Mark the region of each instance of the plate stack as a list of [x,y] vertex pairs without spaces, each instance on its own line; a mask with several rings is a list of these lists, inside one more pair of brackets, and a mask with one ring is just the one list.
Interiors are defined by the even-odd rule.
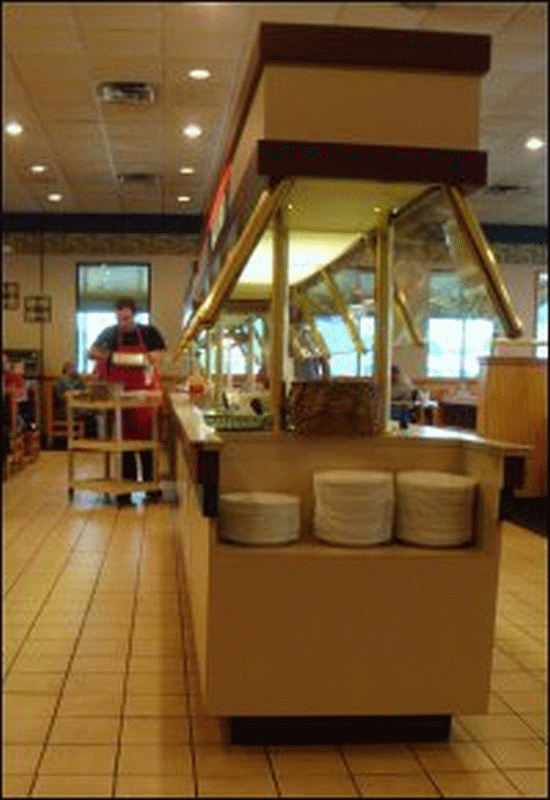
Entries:
[[219,499],[219,533],[223,539],[241,544],[252,545],[284,544],[299,539],[300,517],[299,511],[300,501],[298,496],[274,493],[251,492],[253,493],[233,493],[221,495]]
[[403,541],[420,545],[436,547],[449,547],[463,545],[471,540],[473,528],[473,510],[476,487],[476,482],[471,477],[440,472],[426,471],[402,471],[396,475],[396,537]]
[[314,521],[314,533],[318,538],[335,544],[352,546],[365,545],[374,545],[391,540],[392,535],[394,492],[393,473],[365,471],[352,471],[342,470],[337,471],[314,473],[313,480],[315,502]]

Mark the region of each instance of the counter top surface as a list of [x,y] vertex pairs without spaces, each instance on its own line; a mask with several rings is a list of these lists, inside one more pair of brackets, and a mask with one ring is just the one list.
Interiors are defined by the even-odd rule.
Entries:
[[[407,429],[394,429],[373,437],[363,437],[369,445],[394,443],[398,446],[406,446],[421,442],[442,446],[462,443],[468,447],[494,450],[500,454],[526,456],[533,450],[531,446],[522,444],[489,440],[471,431],[433,426],[410,425]],[[181,425],[189,444],[204,449],[220,449],[225,442],[237,441],[246,442],[305,440],[305,436],[289,431],[225,431],[221,435],[207,425],[201,425],[197,413],[201,411],[182,393],[173,393],[169,395],[174,414]],[[325,438],[329,440],[334,437],[315,436],[318,439]]]

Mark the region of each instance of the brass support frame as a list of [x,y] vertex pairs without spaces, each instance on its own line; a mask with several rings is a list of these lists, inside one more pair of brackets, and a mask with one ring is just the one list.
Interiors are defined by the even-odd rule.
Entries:
[[418,330],[415,324],[412,314],[408,305],[404,291],[398,287],[397,283],[394,280],[393,285],[393,297],[396,309],[399,311],[404,321],[405,325],[413,344],[419,347],[424,347],[427,343]]
[[356,325],[351,315],[343,297],[337,285],[332,276],[327,269],[321,269],[321,275],[327,287],[336,309],[343,319],[354,346],[358,353],[367,353],[366,348],[362,340]]
[[[415,346],[422,347],[427,346],[427,342],[421,334],[414,321],[404,290],[400,288],[395,280],[392,280],[393,286],[393,301],[403,320],[411,341]],[[368,243],[373,253],[376,265],[376,229],[373,230],[374,237],[368,236]],[[398,215],[392,211],[388,218],[393,230],[393,226]],[[426,196],[432,195],[433,191],[433,187],[426,194]]]
[[215,327],[215,333],[216,355],[215,362],[214,385],[214,401],[216,405],[219,405],[221,401],[223,369],[223,326],[220,320],[218,320]]
[[211,330],[207,329],[205,332],[205,377],[210,380],[212,370],[211,369]]
[[375,287],[375,314],[374,363],[374,376],[381,392],[381,414],[383,430],[388,428],[390,419],[391,399],[392,321],[392,263],[393,227],[388,216],[381,213],[376,232]]
[[252,392],[254,389],[254,319],[251,315],[247,320],[248,334],[248,345],[246,357],[247,375],[247,380],[248,390]]
[[307,323],[310,327],[313,340],[318,350],[324,358],[330,358],[330,352],[324,338],[316,326],[314,316],[314,307],[309,298],[295,291],[294,295],[294,299],[300,308]]
[[251,253],[258,242],[268,223],[275,211],[285,200],[293,184],[292,180],[284,178],[273,190],[267,189],[263,190],[255,207],[237,241],[229,251],[209,293],[192,318],[185,330],[178,344],[174,357],[175,361],[189,342],[193,339],[201,326],[211,324],[216,320],[222,304],[230,295],[242,272]]
[[494,254],[489,246],[477,217],[463,191],[454,185],[445,185],[445,194],[454,212],[459,227],[459,231],[478,264],[485,283],[486,288],[504,328],[507,336],[512,339],[520,337],[523,332],[523,326],[513,307],[509,294],[501,276]]
[[280,207],[275,211],[273,230],[273,293],[271,306],[272,314],[271,348],[270,353],[270,391],[271,407],[274,423],[274,430],[281,430],[283,426],[282,413],[282,404],[285,378],[287,374],[288,347],[289,337],[289,284],[288,273],[289,239],[286,214]]

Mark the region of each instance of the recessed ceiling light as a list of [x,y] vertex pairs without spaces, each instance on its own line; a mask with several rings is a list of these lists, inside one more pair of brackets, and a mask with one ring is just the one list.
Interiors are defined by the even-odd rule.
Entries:
[[186,174],[191,175],[189,174],[194,174],[194,169],[191,167],[181,167],[179,170],[180,174]]
[[30,166],[30,171],[37,174],[39,173],[43,173],[46,169],[47,168],[43,165],[39,164],[35,164]]
[[6,125],[5,129],[8,134],[12,136],[16,136],[22,133],[23,128],[17,121],[12,121]]
[[188,72],[188,76],[196,80],[203,80],[209,78],[211,74],[209,70],[205,69],[193,69]]
[[288,211],[289,210],[292,210],[294,208],[293,204],[289,203],[287,206]]
[[381,210],[381,208],[377,206],[376,205],[373,209],[373,210],[375,213],[379,213]]
[[186,126],[183,130],[183,132],[187,137],[192,138],[196,138],[202,134],[202,130],[199,126],[194,124],[191,124]]
[[529,138],[525,143],[525,147],[531,150],[535,150],[539,149],[543,147],[545,143],[541,138],[535,136]]
[[190,202],[191,199],[190,196],[182,195],[184,196],[178,196],[177,201],[180,202],[184,203],[185,202]]
[[59,193],[50,193],[47,195],[47,199],[52,202],[59,202],[63,199],[63,195]]

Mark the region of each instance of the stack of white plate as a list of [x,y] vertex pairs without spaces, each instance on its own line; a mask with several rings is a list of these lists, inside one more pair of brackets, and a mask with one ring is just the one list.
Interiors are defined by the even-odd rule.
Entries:
[[284,494],[274,493],[250,492],[252,493],[233,493],[221,495],[219,499],[219,533],[222,538],[230,541],[249,545],[282,544],[298,539],[300,526],[299,497]]
[[393,474],[384,472],[341,470],[337,471],[314,473],[313,480],[315,502],[314,519],[314,532],[318,538],[332,543],[351,546],[364,545],[374,545],[390,540],[392,536],[394,493],[394,483]]
[[439,547],[449,547],[463,545],[471,540],[473,531],[473,511],[475,494],[477,483],[471,477],[435,471],[402,471],[396,475],[396,535],[399,540],[420,545]]

